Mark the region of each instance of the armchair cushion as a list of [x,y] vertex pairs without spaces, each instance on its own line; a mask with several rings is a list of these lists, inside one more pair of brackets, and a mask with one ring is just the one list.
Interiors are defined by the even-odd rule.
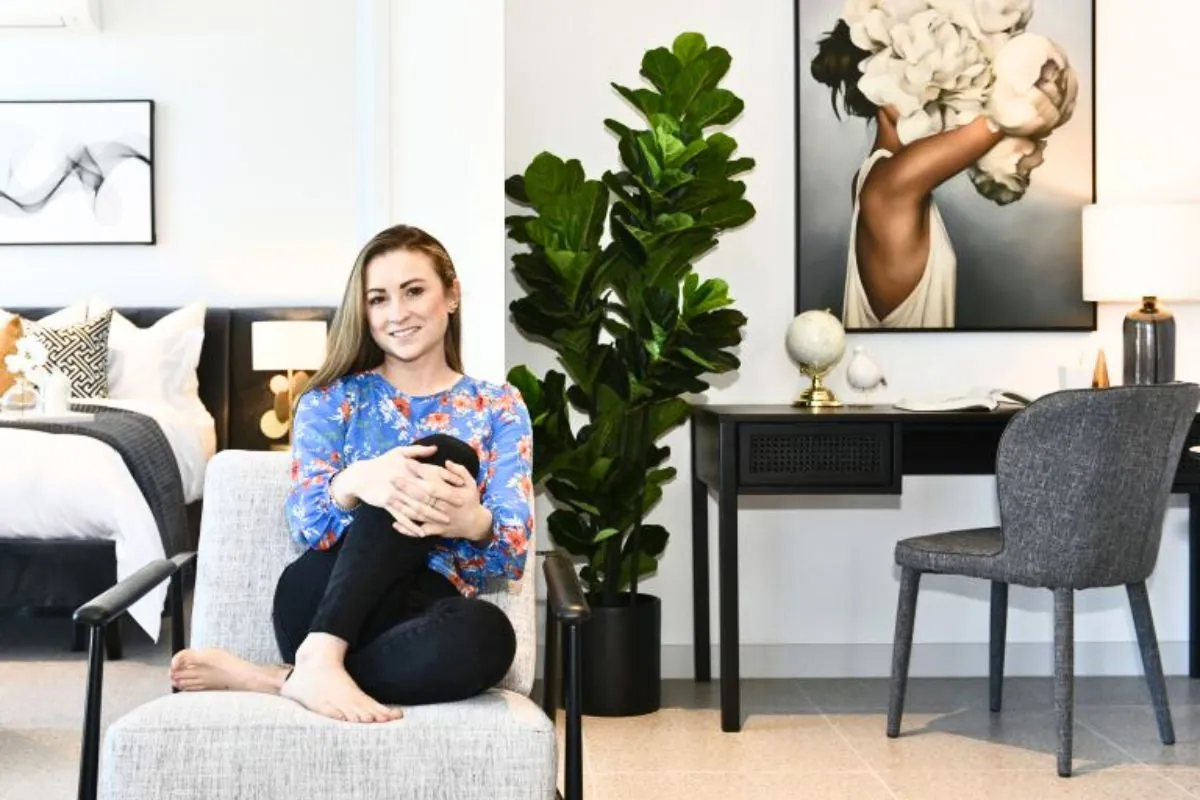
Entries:
[[340,722],[310,713],[292,701],[269,695],[238,692],[182,693],[161,697],[132,711],[109,726],[100,761],[107,766],[101,780],[101,798],[238,798],[242,800],[263,800],[286,797],[335,798],[350,800],[434,800],[550,798],[554,795],[556,774],[554,725],[529,698],[504,690],[493,690],[463,702],[406,708],[403,719],[390,723],[362,724]]

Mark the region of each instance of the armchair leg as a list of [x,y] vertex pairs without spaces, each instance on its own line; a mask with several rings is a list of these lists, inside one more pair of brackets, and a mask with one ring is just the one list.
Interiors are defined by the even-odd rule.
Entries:
[[581,633],[579,625],[567,625],[566,632],[567,669],[566,674],[566,751],[564,768],[565,800],[583,800],[582,776],[583,765],[582,758],[582,682]]
[[106,626],[104,631],[107,654],[108,659],[114,661],[123,659],[123,646],[119,624],[120,620],[116,619]]
[[1175,737],[1157,639],[1145,582],[1126,585],[1143,664],[1144,671],[1154,707],[1161,740],[1164,745],[1174,745]]
[[1002,698],[1006,643],[1006,628],[1008,605],[1008,583],[992,581],[991,588],[989,658],[989,689],[990,711],[999,712],[1002,707]]
[[1054,589],[1054,699],[1057,721],[1058,750],[1057,755],[1057,769],[1059,777],[1070,777],[1072,770],[1073,726],[1074,629],[1074,594],[1071,588]]
[[552,605],[547,600],[544,639],[544,653],[542,707],[543,711],[551,720],[555,721],[561,698],[561,675],[562,657],[559,644],[560,634],[560,624],[554,615]]
[[896,738],[899,734],[909,668],[917,600],[921,574],[917,569],[902,567],[892,661],[892,669],[887,726],[887,737]]
[[105,658],[105,629],[101,626],[91,626],[90,630],[89,661],[78,793],[79,800],[95,800],[97,794],[103,669]]

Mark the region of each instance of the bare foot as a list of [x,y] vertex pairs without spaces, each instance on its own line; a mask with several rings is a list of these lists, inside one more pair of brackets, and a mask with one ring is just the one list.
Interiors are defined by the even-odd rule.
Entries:
[[296,701],[315,712],[335,719],[353,722],[388,722],[402,717],[402,711],[380,704],[360,689],[340,662],[323,659],[311,659],[302,661],[298,655],[296,667],[281,688],[280,694]]
[[173,686],[184,691],[227,690],[236,690],[278,694],[288,671],[287,667],[279,665],[257,665],[218,648],[184,649],[171,659],[170,679]]

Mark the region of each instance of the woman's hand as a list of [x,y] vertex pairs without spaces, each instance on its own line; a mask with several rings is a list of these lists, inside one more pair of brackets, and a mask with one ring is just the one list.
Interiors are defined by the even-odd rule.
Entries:
[[479,490],[474,477],[465,467],[447,460],[445,468],[419,462],[411,473],[397,477],[394,482],[407,516],[419,522],[418,530],[414,531],[398,519],[394,527],[402,533],[420,536],[438,536],[479,541],[491,531],[491,514],[482,506]]
[[343,508],[350,508],[360,501],[389,511],[405,532],[420,535],[420,524],[424,518],[413,516],[395,482],[401,476],[417,475],[416,468],[423,465],[415,459],[429,456],[437,451],[434,445],[408,445],[394,448],[378,457],[353,463],[334,478],[330,488],[332,499]]

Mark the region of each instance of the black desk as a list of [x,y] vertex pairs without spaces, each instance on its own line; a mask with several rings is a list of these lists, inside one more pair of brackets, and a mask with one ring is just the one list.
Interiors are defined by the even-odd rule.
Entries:
[[[887,406],[846,407],[832,410],[797,409],[787,405],[696,405],[691,414],[693,562],[695,680],[711,681],[710,638],[708,492],[714,489],[718,502],[718,570],[722,730],[740,731],[738,583],[738,496],[752,494],[900,494],[905,475],[992,475],[1000,435],[1016,410],[1008,406],[993,412],[903,412]],[[1200,459],[1184,453],[1173,491],[1189,494],[1190,586],[1189,675],[1200,678]],[[1200,414],[1188,437],[1188,447],[1200,444]]]

